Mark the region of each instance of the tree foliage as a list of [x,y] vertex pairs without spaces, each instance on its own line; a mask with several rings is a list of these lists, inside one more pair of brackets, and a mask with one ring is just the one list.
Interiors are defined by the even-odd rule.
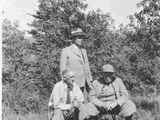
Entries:
[[114,29],[114,21],[110,15],[102,13],[100,10],[86,12],[87,6],[84,0],[39,0],[39,8],[33,16],[35,20],[30,24],[33,29],[29,32],[32,36],[32,38],[24,38],[24,32],[19,30],[17,23],[13,24],[9,20],[4,20],[2,28],[3,32],[2,34],[3,40],[3,83],[3,100],[9,104],[9,107],[18,109],[20,111],[33,111],[46,110],[48,101],[52,89],[55,83],[61,79],[59,72],[59,62],[61,49],[71,44],[71,30],[80,27],[87,34],[87,38],[84,41],[88,56],[92,74],[94,79],[99,79],[102,65],[106,63],[112,63],[115,67],[119,76],[122,77],[127,87],[132,93],[136,94],[140,93],[147,94],[151,92],[157,93],[160,86],[160,33],[159,35],[160,27],[160,5],[159,0],[143,0],[137,5],[142,8],[140,11],[129,17],[130,21],[129,25],[121,25],[118,29]]
[[[24,36],[24,32],[19,30],[17,21],[13,25],[9,20],[5,19],[4,20],[2,26],[2,30],[3,30],[2,34],[2,38],[3,60],[3,71],[2,75],[3,91],[2,90],[3,98],[3,103],[16,111],[21,111],[26,112],[35,106],[29,103],[32,102],[39,102],[37,86],[35,84],[35,78],[36,74],[30,72],[31,67],[32,63],[35,59],[34,55],[32,54],[30,50],[31,44]],[[37,101],[34,100],[37,99]]]
[[[159,86],[160,80],[159,76],[160,72],[159,73],[160,67],[159,55],[160,50],[159,31],[159,21],[160,17],[159,13],[160,9],[160,4],[158,0],[150,0],[152,1],[147,0],[143,0],[137,5],[142,9],[138,12],[134,14],[136,15],[130,17],[131,23],[121,29],[121,34],[122,34],[127,38],[123,39],[123,45],[125,49],[126,47],[127,53],[125,59],[125,63],[127,64],[126,68],[123,64],[124,69],[127,70],[125,74],[125,76],[130,80],[134,80],[130,82],[135,83],[133,89],[135,89],[135,88],[139,91],[144,91],[140,93],[143,93],[148,94],[149,90],[153,91],[157,94],[157,89],[160,89]],[[122,49],[121,52],[123,51]]]
[[[45,93],[44,96],[48,95],[48,99],[55,82],[59,81],[61,79],[59,73],[59,61],[61,49],[69,45],[70,45],[71,37],[71,30],[78,27],[82,28],[86,33],[88,38],[85,40],[86,46],[85,46],[88,52],[90,63],[91,61],[91,67],[94,75],[95,72],[96,74],[97,67],[101,62],[102,64],[101,59],[106,59],[107,57],[105,54],[105,58],[102,58],[104,53],[104,49],[102,52],[102,49],[106,47],[101,44],[105,38],[106,31],[107,32],[109,32],[108,28],[111,24],[112,22],[112,18],[107,14],[103,14],[99,11],[91,11],[87,14],[83,12],[86,9],[87,5],[82,1],[77,0],[57,1],[50,1],[44,0],[46,1],[40,1],[39,5],[39,9],[34,16],[35,18],[34,22],[31,25],[35,28],[30,32],[36,40],[34,44],[34,48],[33,51],[38,57],[39,58],[37,62],[39,63],[39,67],[41,68],[41,72],[39,73],[40,79],[42,82],[43,89],[41,90]],[[100,58],[98,54],[102,54]]]

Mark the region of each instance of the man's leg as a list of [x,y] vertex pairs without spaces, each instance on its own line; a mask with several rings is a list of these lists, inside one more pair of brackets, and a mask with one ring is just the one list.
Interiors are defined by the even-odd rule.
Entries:
[[67,110],[63,111],[64,120],[78,120],[79,116],[79,109],[75,107],[70,110]]
[[134,103],[130,100],[128,100],[121,106],[122,108],[121,109],[120,116],[121,114],[124,118],[125,116],[125,120],[132,120],[132,117],[133,115],[136,111],[136,107]]
[[79,109],[75,107],[74,108],[72,115],[73,113],[73,120],[79,120]]
[[91,117],[96,117],[99,113],[99,112],[95,106],[94,104],[90,103],[85,103],[87,104],[82,104],[79,109],[80,113],[79,114],[79,120],[82,120],[87,119]]
[[81,91],[84,92],[84,87],[80,87]]
[[88,93],[86,89],[86,87],[80,87],[81,90],[84,96],[84,102],[87,103],[89,102],[89,98]]
[[54,114],[51,120],[64,120],[63,112],[59,109],[55,109],[54,112]]
[[125,120],[132,120],[133,113],[132,115],[125,117]]

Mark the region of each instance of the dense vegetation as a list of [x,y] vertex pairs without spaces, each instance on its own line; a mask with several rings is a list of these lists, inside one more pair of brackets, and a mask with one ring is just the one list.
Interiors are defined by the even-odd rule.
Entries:
[[143,0],[137,5],[140,7],[140,11],[134,14],[129,16],[130,23],[126,25],[121,25],[116,29],[114,25],[114,21],[110,15],[102,13],[101,10],[85,12],[87,8],[87,4],[82,0],[39,0],[39,8],[33,16],[34,20],[30,25],[34,28],[29,32],[32,36],[32,38],[26,38],[23,31],[20,31],[17,23],[12,24],[9,20],[5,19],[2,25],[3,34],[2,32],[3,62],[3,71],[2,75],[3,89],[3,101],[4,105],[12,109],[23,113],[30,112],[40,112],[46,110],[49,97],[54,84],[60,80],[59,71],[59,58],[61,49],[70,44],[71,37],[70,32],[73,28],[78,27],[82,28],[84,32],[88,35],[87,37],[85,47],[87,51],[93,78],[97,80],[100,75],[99,72],[102,65],[108,62],[114,64],[117,70],[117,74],[122,77],[127,87],[133,95],[141,95],[145,96],[153,95],[157,96],[160,89],[160,4],[159,0]]

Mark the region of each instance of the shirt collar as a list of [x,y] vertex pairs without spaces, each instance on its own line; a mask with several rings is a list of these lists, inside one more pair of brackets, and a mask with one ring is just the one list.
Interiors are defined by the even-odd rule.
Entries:
[[[66,87],[64,88],[67,88],[67,84],[62,80],[62,84]],[[73,89],[75,85],[75,82],[73,82]]]
[[78,46],[76,44],[72,44],[72,45],[75,49],[79,50]]

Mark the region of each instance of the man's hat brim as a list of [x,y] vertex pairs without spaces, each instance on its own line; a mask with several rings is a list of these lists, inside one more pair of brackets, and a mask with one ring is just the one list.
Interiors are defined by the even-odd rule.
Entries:
[[112,71],[105,71],[101,70],[101,71],[96,72],[99,73],[105,73],[107,72],[112,73],[116,73]]
[[73,34],[72,33],[71,38],[86,38],[87,37],[85,33],[81,32],[78,32]]

